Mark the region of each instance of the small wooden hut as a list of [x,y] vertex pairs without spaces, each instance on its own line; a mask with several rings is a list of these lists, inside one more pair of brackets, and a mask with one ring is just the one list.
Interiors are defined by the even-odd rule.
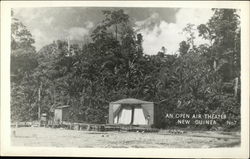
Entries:
[[69,115],[69,110],[70,106],[68,105],[61,105],[63,106],[58,106],[55,108],[54,109],[54,123],[55,121],[58,125],[59,124],[66,121],[66,122],[69,121],[70,113]]

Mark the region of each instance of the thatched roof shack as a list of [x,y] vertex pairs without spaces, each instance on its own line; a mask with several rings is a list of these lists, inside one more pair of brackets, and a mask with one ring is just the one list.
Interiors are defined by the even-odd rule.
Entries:
[[109,124],[113,124],[132,125],[142,125],[151,126],[155,123],[155,119],[154,114],[155,116],[155,110],[154,103],[137,99],[131,98],[126,98],[128,99],[123,99],[113,102],[112,101],[109,105]]

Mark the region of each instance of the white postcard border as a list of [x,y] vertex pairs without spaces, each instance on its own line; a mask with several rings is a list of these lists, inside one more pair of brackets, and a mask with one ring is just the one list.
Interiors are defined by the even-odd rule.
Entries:
[[[86,156],[91,157],[158,157],[162,158],[166,157],[170,157],[174,158],[181,157],[189,158],[194,157],[204,157],[209,158],[213,157],[222,158],[235,158],[248,157],[249,153],[249,76],[249,2],[221,1],[206,1],[202,2],[198,1],[166,1],[97,1],[18,1],[3,1],[1,4],[1,155],[22,156],[69,156],[82,157]],[[203,8],[234,8],[241,9],[241,51],[241,78],[242,82],[241,103],[241,148],[210,148],[206,149],[194,148],[187,149],[175,148],[163,148],[159,149],[153,148],[94,148],[65,148],[43,147],[15,147],[10,145],[10,64],[10,18],[10,9],[16,7],[70,7],[68,6],[81,7],[98,7],[159,7]]]

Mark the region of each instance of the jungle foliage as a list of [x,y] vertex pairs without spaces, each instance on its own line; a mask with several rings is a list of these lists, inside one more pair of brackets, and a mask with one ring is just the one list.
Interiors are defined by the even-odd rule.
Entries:
[[[190,35],[185,41],[180,42],[179,54],[169,55],[164,47],[155,55],[148,55],[144,53],[142,45],[143,41],[143,36],[135,31],[128,15],[121,10],[113,11],[103,11],[105,18],[93,31],[91,35],[91,42],[86,43],[81,47],[76,44],[68,46],[68,42],[59,40],[45,46],[37,52],[33,45],[35,41],[29,31],[18,19],[12,18],[11,65],[11,121],[24,121],[37,120],[37,114],[38,106],[41,105],[41,111],[50,114],[53,107],[60,105],[70,105],[71,120],[75,122],[105,123],[107,119],[109,102],[118,100],[122,98],[135,98],[148,101],[153,101],[160,109],[159,114],[162,118],[159,126],[163,128],[175,124],[165,120],[165,114],[182,112],[189,113],[203,113],[226,114],[236,121],[239,128],[240,114],[240,23],[235,10],[229,9],[214,9],[214,14],[207,24],[202,24],[195,28],[190,23],[183,31]],[[211,44],[195,46],[193,29],[197,29],[201,37],[210,41]],[[222,121],[221,125],[227,127]]]

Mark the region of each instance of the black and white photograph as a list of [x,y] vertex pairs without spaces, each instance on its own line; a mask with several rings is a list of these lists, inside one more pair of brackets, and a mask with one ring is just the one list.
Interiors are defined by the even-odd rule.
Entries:
[[209,7],[205,8],[191,7],[174,7],[162,6],[156,7],[130,6],[88,6],[10,7],[10,41],[6,41],[10,46],[9,59],[9,90],[10,94],[9,109],[10,146],[17,147],[25,147],[72,148],[76,149],[85,148],[128,148],[139,149],[146,148],[171,149],[194,149],[242,148],[242,117],[242,58],[242,10],[238,7],[233,8]]

